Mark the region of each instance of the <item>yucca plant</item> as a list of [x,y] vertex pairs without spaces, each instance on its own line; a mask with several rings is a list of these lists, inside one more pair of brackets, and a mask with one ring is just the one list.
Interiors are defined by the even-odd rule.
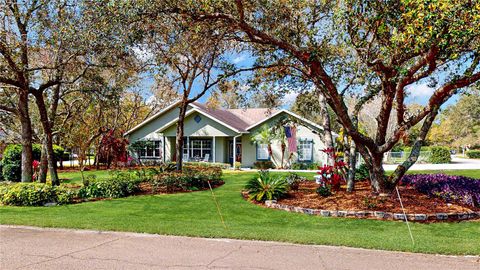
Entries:
[[270,175],[268,171],[260,171],[259,174],[254,177],[249,181],[245,187],[248,191],[250,201],[251,200],[260,201],[271,200],[280,198],[287,193],[288,189],[288,184],[285,178],[278,176],[275,177]]

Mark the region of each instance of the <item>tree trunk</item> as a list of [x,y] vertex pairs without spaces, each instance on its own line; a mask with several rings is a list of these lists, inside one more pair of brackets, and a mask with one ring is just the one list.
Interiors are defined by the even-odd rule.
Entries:
[[421,148],[425,142],[425,138],[432,125],[435,118],[438,113],[438,108],[435,108],[426,118],[423,123],[420,132],[415,141],[409,156],[402,164],[398,165],[394,172],[389,176],[388,181],[391,185],[396,186],[401,179],[405,174],[409,168],[415,164],[420,154]]
[[393,188],[387,183],[385,173],[383,166],[383,154],[372,154],[370,158],[371,158],[371,164],[366,163],[369,170],[370,177],[371,182],[371,186],[374,192],[383,195],[387,195],[392,193]]
[[41,157],[40,161],[39,176],[38,181],[41,183],[46,183],[47,174],[48,170],[48,163],[46,145],[46,140],[44,139],[43,138],[42,143]]
[[46,142],[47,152],[48,167],[49,167],[51,182],[52,180],[52,185],[61,185],[58,177],[55,158],[53,148],[53,137],[50,122],[48,118],[48,115],[42,93],[35,94],[36,102],[38,108],[43,129]]
[[184,122],[186,111],[188,105],[186,102],[182,102],[180,109],[179,116],[179,118],[177,122],[176,137],[176,167],[177,171],[182,171],[183,163],[183,148],[184,126]]
[[[330,118],[328,112],[326,99],[323,94],[319,91],[318,92],[319,102],[320,108],[321,120],[321,124],[324,129],[324,141],[327,148],[334,148],[334,143],[331,129],[331,125]],[[328,164],[332,165],[334,161],[330,160],[330,158],[327,158],[327,164]]]
[[350,155],[348,166],[347,187],[347,192],[351,192],[354,190],[355,180],[356,167],[357,157],[357,150],[355,144],[352,139],[349,145],[350,149],[349,151]]
[[29,115],[28,100],[28,91],[20,91],[19,96],[18,107],[19,117],[21,124],[22,136],[21,134],[22,150],[22,154],[21,167],[22,171],[21,176],[21,182],[32,182],[33,172],[32,163],[33,165],[32,140],[32,135],[33,133],[31,124],[31,120]]

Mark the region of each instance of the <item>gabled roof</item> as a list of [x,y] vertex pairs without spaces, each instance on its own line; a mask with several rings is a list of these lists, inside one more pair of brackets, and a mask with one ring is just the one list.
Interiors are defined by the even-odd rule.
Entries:
[[[206,105],[198,102],[190,103],[191,109],[187,111],[186,115],[189,115],[194,112],[197,112],[210,118],[220,124],[238,133],[249,133],[250,130],[266,122],[270,119],[280,114],[285,113],[317,129],[323,130],[322,127],[306,119],[287,110],[280,110],[265,108],[230,109],[215,109],[207,107]],[[142,127],[176,106],[181,102],[177,101],[167,107],[141,123],[132,129],[124,134],[128,135]],[[176,123],[176,118],[162,127],[159,127],[159,130],[164,130],[168,127]]]
[[248,132],[248,127],[253,124],[268,118],[277,110],[260,108],[250,109],[215,109],[209,108],[205,105],[201,103],[195,102],[192,105],[203,112],[236,129],[241,132]]

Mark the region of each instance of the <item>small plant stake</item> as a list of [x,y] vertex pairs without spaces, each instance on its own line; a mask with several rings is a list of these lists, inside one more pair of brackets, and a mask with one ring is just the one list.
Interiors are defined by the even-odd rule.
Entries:
[[396,188],[397,196],[398,196],[402,210],[404,215],[405,221],[409,231],[410,237],[412,241],[413,246],[415,246],[415,244],[412,232],[411,231],[411,230],[406,213],[404,208],[403,205],[398,188],[397,186]]
[[207,181],[213,198],[216,205],[217,211],[220,217],[222,223],[225,229],[227,229],[227,227],[225,223],[222,215],[220,209],[220,207],[217,200],[210,183],[210,181]]

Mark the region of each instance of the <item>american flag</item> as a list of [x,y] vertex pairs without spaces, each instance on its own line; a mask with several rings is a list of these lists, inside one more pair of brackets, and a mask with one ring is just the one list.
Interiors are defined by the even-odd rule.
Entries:
[[288,146],[288,151],[291,153],[293,153],[297,151],[296,129],[296,127],[294,126],[285,126],[285,133],[287,138]]

